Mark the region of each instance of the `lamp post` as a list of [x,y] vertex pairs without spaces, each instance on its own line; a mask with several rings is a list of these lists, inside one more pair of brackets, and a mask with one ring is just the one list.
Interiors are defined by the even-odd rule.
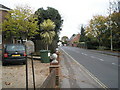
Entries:
[[113,51],[113,44],[112,33],[112,29],[111,24],[112,22],[110,20],[110,28],[111,40],[111,51]]
[[118,10],[120,14],[120,1],[118,1]]
[[111,41],[110,39],[111,43],[111,51],[113,51],[113,41],[112,36],[112,32],[111,23],[112,25],[111,16],[111,4],[110,0],[109,1],[109,23],[110,35]]

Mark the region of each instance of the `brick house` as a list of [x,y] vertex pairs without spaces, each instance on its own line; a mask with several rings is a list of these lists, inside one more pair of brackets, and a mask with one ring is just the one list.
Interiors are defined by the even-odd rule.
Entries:
[[6,13],[7,14],[10,9],[10,8],[7,7],[1,4],[0,5],[0,22],[4,22],[3,21],[5,18]]
[[[0,23],[2,23],[5,19],[6,14],[7,14],[10,9],[10,8],[7,7],[1,4],[0,5]],[[2,41],[2,26],[0,26],[0,43],[1,45],[3,40],[4,41],[3,39]],[[9,41],[9,40],[8,39],[8,41]]]
[[78,41],[79,43],[80,35],[81,34],[73,34],[70,39],[69,41],[69,45],[75,47],[77,47]]

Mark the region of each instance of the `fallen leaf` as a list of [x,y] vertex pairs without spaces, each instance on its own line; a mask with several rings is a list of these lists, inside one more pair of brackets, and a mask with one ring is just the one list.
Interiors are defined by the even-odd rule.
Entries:
[[5,82],[5,85],[10,85],[12,83],[8,82]]
[[42,70],[39,72],[42,73],[44,71]]

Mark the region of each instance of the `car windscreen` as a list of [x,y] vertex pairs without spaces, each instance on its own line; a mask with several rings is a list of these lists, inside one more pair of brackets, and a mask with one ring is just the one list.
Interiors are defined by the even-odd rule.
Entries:
[[25,51],[25,47],[22,45],[8,45],[6,48],[7,51]]

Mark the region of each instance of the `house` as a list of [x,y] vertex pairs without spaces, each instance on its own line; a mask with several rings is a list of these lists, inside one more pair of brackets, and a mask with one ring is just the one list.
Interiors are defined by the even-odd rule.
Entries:
[[[0,5],[0,23],[2,23],[5,19],[6,14],[7,14],[10,9],[10,8],[7,7],[1,4]],[[3,42],[2,37],[2,25],[0,28],[0,45],[2,45],[2,40]],[[8,41],[9,41],[9,40],[8,39]]]
[[79,43],[80,35],[81,34],[73,34],[69,40],[68,42],[70,46],[77,47],[78,41]]
[[8,12],[8,11],[11,9],[1,4],[0,5],[0,23],[4,21],[5,17],[5,16]]

